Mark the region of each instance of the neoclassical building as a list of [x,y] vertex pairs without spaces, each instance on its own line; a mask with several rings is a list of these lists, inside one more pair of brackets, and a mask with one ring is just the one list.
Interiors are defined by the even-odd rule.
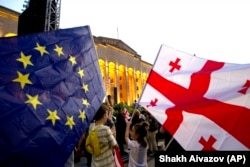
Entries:
[[140,55],[138,55],[135,51],[122,41],[118,39],[113,39],[105,37],[94,37],[94,41],[96,46],[96,50],[98,55],[100,68],[104,83],[107,94],[113,96],[114,103],[122,102],[127,104],[131,104],[139,98],[147,79],[149,71],[151,70],[152,65],[142,60]]
[[[142,60],[140,55],[125,43],[121,40],[104,37],[97,37],[93,36],[99,62],[101,74],[103,79],[103,84],[105,88],[107,94],[112,96],[113,103],[118,103],[122,102],[129,105],[133,104],[134,101],[139,99],[141,93],[146,82],[149,72],[153,65],[149,63]],[[0,37],[8,36],[10,35],[17,34],[18,20],[20,13],[11,10],[4,7],[0,6]]]
[[20,14],[20,13],[14,11],[9,9],[2,6],[0,6],[0,37],[9,36],[17,34],[18,22],[18,18]]

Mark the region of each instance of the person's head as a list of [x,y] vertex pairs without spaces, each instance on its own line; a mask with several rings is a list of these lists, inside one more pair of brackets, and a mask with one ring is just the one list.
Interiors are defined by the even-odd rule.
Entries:
[[134,116],[139,117],[140,116],[140,112],[137,108],[134,112]]
[[140,110],[141,114],[144,114],[145,115],[147,111],[145,111],[147,110],[143,107],[142,106]]
[[140,111],[139,110],[135,110],[133,114],[132,120],[130,121],[132,121],[132,125],[138,123],[139,122],[138,119],[139,121]]
[[132,121],[133,119],[138,120],[140,115],[140,111],[139,110],[135,110],[133,114],[133,116]]
[[144,114],[140,114],[139,116],[139,120],[144,121],[146,121],[146,118]]
[[134,125],[132,127],[130,131],[130,135],[131,139],[138,141],[138,143],[142,144],[141,145],[141,146],[146,147],[147,145],[147,141],[146,143],[145,138],[147,134],[147,128],[148,124],[144,122],[140,122],[142,123],[137,123]]
[[102,104],[96,113],[94,117],[95,122],[96,121],[100,121],[99,120],[103,119],[103,120],[105,123],[108,117],[108,110],[109,110],[107,106],[108,105]]
[[113,107],[112,109],[112,105],[111,107],[107,102],[102,103],[105,105],[106,105],[107,109],[109,114],[112,113]]
[[118,110],[118,114],[119,114],[123,115],[125,111],[124,108],[125,107],[119,107]]

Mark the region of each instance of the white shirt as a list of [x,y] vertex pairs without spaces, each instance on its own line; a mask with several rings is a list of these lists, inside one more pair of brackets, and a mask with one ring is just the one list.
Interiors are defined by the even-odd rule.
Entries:
[[145,148],[140,146],[140,145],[137,141],[133,140],[128,140],[128,148],[130,148],[129,157],[129,162],[128,167],[145,167],[149,166],[147,164],[147,150],[146,146]]

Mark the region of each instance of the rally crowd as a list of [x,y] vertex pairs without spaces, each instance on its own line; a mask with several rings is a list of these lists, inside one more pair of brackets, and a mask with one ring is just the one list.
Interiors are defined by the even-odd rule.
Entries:
[[[108,95],[106,100],[101,106],[97,112],[94,118],[92,123],[87,131],[83,134],[76,147],[74,153],[74,163],[78,163],[83,155],[87,160],[87,167],[95,167],[108,166],[113,167],[120,163],[121,166],[123,162],[119,160],[115,161],[115,150],[119,151],[119,157],[128,159],[128,167],[135,167],[139,166],[143,167],[147,167],[147,157],[149,156],[154,157],[155,152],[159,150],[164,151],[168,150],[175,149],[183,150],[179,144],[174,140],[169,133],[165,131],[153,116],[144,108],[139,106],[137,102],[135,101],[132,107],[133,108],[133,112],[129,114],[128,110],[123,105],[119,105],[115,107],[112,104],[110,95]],[[92,128],[98,126],[97,134],[101,148],[109,148],[102,151],[101,155],[96,156],[92,155],[87,151],[85,146],[88,133]],[[158,145],[158,139],[164,139],[165,141],[164,145],[160,147]],[[125,147],[127,148],[125,151]]]

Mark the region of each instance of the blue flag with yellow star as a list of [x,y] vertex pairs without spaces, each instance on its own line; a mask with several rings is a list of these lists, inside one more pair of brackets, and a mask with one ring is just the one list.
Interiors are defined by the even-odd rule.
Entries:
[[1,38],[0,41],[0,166],[13,166],[38,167],[47,166],[58,167],[63,166],[69,157],[80,138],[87,128],[97,110],[100,106],[104,98],[105,94],[94,43],[89,26],[39,33],[9,38]]

